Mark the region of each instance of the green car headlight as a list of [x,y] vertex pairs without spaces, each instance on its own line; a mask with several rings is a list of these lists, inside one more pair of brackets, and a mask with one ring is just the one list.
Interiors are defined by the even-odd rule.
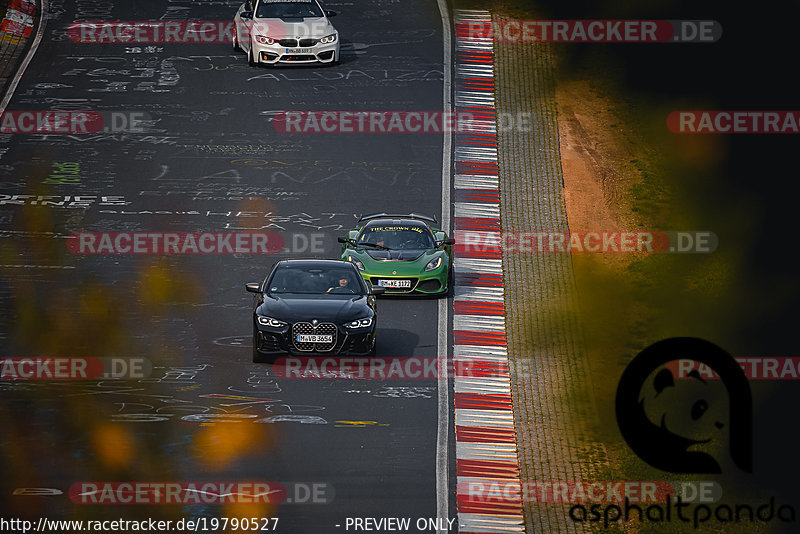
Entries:
[[264,316],[258,316],[257,320],[259,324],[276,328],[280,328],[281,327],[286,326],[287,323],[270,317]]
[[353,256],[348,256],[347,259],[349,261],[356,265],[356,266],[360,271],[364,271],[365,269],[363,263]]
[[442,257],[440,256],[436,258],[435,258],[429,262],[428,263],[425,267],[424,270],[426,272],[438,269],[441,266],[442,262]]
[[353,329],[371,327],[373,320],[373,318],[369,317],[368,318],[364,318],[353,321],[345,324],[345,327]]

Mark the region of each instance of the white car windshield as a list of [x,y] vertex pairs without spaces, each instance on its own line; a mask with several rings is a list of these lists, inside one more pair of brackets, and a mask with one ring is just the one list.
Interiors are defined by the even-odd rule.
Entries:
[[311,1],[306,2],[300,1],[262,1],[259,3],[255,17],[260,18],[296,18],[319,17],[323,16],[322,12],[316,3]]

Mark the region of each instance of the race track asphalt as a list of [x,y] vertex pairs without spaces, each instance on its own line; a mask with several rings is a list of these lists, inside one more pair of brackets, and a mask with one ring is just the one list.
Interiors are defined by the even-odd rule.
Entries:
[[[65,519],[210,518],[242,513],[279,518],[278,532],[341,532],[347,517],[436,518],[437,380],[291,380],[278,376],[269,364],[252,364],[250,348],[252,301],[243,284],[263,279],[274,260],[298,256],[338,257],[337,240],[361,213],[376,211],[442,214],[442,136],[438,134],[285,134],[271,122],[283,110],[442,110],[443,84],[442,23],[436,3],[418,0],[373,2],[369,10],[350,2],[328,2],[342,39],[342,62],[334,67],[254,68],[227,43],[91,44],[70,41],[66,29],[74,20],[230,20],[238,3],[223,0],[119,3],[50,1],[44,38],[6,110],[66,110],[139,115],[144,132],[101,132],[94,134],[1,134],[6,142],[0,168],[0,354],[12,357],[51,356],[146,358],[153,367],[148,379],[115,381],[7,381],[0,383],[0,467],[0,506],[5,517]],[[111,481],[191,482],[204,481],[279,481],[300,492],[278,506],[79,504],[67,494],[76,483]],[[67,249],[67,237],[75,232],[126,232],[277,231],[287,248],[272,255],[80,255]],[[439,302],[435,299],[380,299],[379,357],[437,357]],[[305,499],[302,484],[324,488],[328,498],[317,504],[288,503]],[[64,494],[51,496],[13,495],[16,488],[53,488]],[[63,175],[70,168],[70,183],[42,183]]]

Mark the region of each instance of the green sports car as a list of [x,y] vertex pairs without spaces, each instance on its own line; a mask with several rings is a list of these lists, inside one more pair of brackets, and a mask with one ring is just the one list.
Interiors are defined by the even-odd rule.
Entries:
[[355,264],[366,281],[386,289],[385,294],[446,295],[451,285],[451,257],[453,240],[443,231],[431,224],[438,224],[435,218],[417,214],[399,215],[378,213],[359,217],[357,228],[349,231],[346,238],[337,238],[342,245],[341,258]]

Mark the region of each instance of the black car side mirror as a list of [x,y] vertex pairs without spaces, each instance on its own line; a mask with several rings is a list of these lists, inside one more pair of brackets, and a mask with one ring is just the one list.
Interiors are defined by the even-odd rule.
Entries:
[[351,239],[340,237],[338,237],[337,240],[339,243],[348,244],[353,244],[353,242]]
[[333,17],[337,15],[337,12],[332,10],[326,10],[325,13],[326,17]]
[[260,287],[260,283],[255,282],[257,283],[247,283],[245,287],[248,292],[256,293],[260,293],[261,292]]
[[240,14],[240,18],[242,19],[251,20],[253,17],[253,12],[251,11],[242,11]]
[[455,242],[456,241],[452,238],[448,238],[446,239],[441,241],[438,246],[447,245],[453,245]]
[[379,286],[373,286],[371,289],[371,294],[374,295],[381,295],[385,293],[386,289],[386,288]]

